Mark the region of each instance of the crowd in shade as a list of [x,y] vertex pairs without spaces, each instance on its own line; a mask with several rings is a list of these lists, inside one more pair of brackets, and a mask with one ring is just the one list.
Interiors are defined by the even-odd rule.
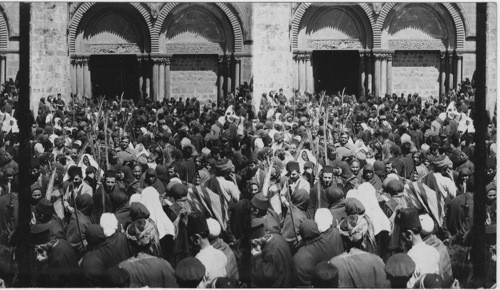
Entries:
[[[252,88],[246,84],[218,104],[190,99],[137,100],[72,97],[65,102],[60,94],[42,99],[32,119],[31,150],[31,176],[30,285],[34,287],[133,287],[228,288],[250,287],[385,288],[454,288],[471,286],[471,229],[473,224],[474,164],[474,87],[468,80],[441,100],[414,95],[388,96],[381,98],[299,93],[286,97],[281,90],[262,95],[259,111],[252,104]],[[0,278],[7,287],[19,285],[19,266],[14,254],[19,238],[16,231],[19,218],[19,151],[16,85],[10,80],[1,96],[0,175]],[[496,121],[494,117],[488,125],[486,232],[486,280],[481,287],[496,286]]]

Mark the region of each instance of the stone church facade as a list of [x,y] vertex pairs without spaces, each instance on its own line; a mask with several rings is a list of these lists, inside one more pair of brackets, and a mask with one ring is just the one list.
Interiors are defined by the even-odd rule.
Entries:
[[[262,93],[283,88],[286,95],[291,95],[293,89],[310,92],[326,91],[331,94],[345,89],[346,93],[359,95],[370,93],[378,97],[388,94],[415,93],[437,96],[445,94],[459,82],[473,76],[475,68],[476,42],[476,3],[189,3],[55,3],[33,2],[31,6],[30,61],[32,108],[36,108],[40,98],[60,93],[67,97],[71,93],[88,97],[124,95],[128,97],[148,97],[159,100],[165,97],[183,98],[196,97],[202,101],[217,100],[246,82],[254,85],[254,98],[257,103]],[[0,3],[0,81],[15,77],[19,66],[19,3]],[[496,64],[496,11],[494,3],[488,18],[489,60]],[[494,77],[496,94],[496,66],[492,65],[490,77]]]

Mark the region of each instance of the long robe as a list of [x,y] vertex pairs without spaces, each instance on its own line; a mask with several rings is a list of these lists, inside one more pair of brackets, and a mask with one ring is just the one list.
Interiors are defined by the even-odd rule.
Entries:
[[152,288],[174,288],[178,287],[175,276],[175,272],[171,265],[166,260],[140,252],[136,257],[132,257],[120,263],[119,266],[128,272],[130,277],[130,288],[141,288],[145,287]]
[[349,251],[331,259],[329,262],[338,268],[339,282],[338,288],[390,288],[391,286],[390,282],[387,278],[385,270],[385,264],[381,258],[374,254],[368,253],[358,249],[353,248]]
[[[311,189],[309,197],[309,201],[307,209],[307,214],[310,219],[314,218],[314,214],[317,208],[318,201],[318,183],[317,181]],[[320,199],[319,208],[328,208],[329,206],[328,197],[327,199],[326,191],[328,187],[325,188],[321,184],[319,187],[320,195]],[[332,183],[329,187],[335,187],[337,186],[333,181]]]
[[305,245],[297,251],[293,258],[297,273],[296,278],[296,286],[309,286],[311,282],[311,278],[312,272],[315,266],[322,261],[326,261],[344,252],[344,249],[341,236],[337,228],[329,228],[328,230],[309,240],[305,240]]
[[55,245],[50,250],[48,253],[48,257],[47,262],[40,265],[39,269],[37,285],[39,287],[59,287],[63,288],[70,287],[70,288],[77,287],[85,287],[85,286],[76,255],[71,246],[65,239],[58,239]]
[[262,254],[253,257],[252,264],[252,269],[251,286],[261,288],[287,288],[292,287],[292,281],[295,271],[291,251],[288,244],[284,238],[278,234],[273,234],[271,238],[267,241],[262,250]]
[[89,243],[90,250],[83,256],[81,263],[81,267],[90,285],[94,287],[99,286],[104,287],[106,284],[106,271],[110,268],[127,259],[131,256],[127,244],[127,240],[124,234],[120,233],[116,233],[107,238],[104,236],[102,231],[99,232],[94,230],[95,226],[88,229],[86,236]]

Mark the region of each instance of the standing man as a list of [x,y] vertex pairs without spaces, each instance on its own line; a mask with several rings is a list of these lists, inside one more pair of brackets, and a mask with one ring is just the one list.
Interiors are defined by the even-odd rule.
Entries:
[[[314,214],[317,208],[328,208],[329,204],[326,192],[332,188],[337,187],[333,181],[334,170],[332,166],[327,166],[323,168],[320,176],[320,180],[313,186],[310,192],[309,198],[309,202],[307,210],[307,214],[311,219],[314,218]],[[319,190],[320,199],[318,202],[318,191]],[[317,206],[319,201],[319,207]],[[320,183],[318,186],[318,182]]]
[[123,163],[127,161],[131,161],[135,159],[135,155],[136,155],[135,151],[131,148],[129,146],[130,141],[129,137],[125,136],[121,138],[120,147],[121,150],[117,153],[118,163],[118,164],[122,165]]
[[73,166],[68,169],[69,180],[72,183],[68,187],[64,196],[63,197],[63,204],[65,209],[67,213],[71,214],[71,213],[75,212],[75,201],[77,197],[81,195],[86,194],[93,196],[93,191],[91,187],[87,183],[83,182],[82,175],[82,171],[80,167],[76,166]]

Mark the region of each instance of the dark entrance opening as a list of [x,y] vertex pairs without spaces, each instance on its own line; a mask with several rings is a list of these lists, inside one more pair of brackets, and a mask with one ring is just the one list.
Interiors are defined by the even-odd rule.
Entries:
[[89,64],[91,75],[91,79],[93,96],[98,97],[103,96],[107,99],[118,97],[119,99],[122,94],[124,94],[123,99],[132,99],[136,101],[139,99],[139,64],[135,55],[92,55],[89,60]]
[[313,51],[313,74],[315,82],[315,91],[318,92],[325,90],[328,96],[339,92],[341,93],[345,86],[345,94],[353,94],[359,97],[360,87],[359,63],[360,59],[359,52],[350,50],[351,51]]

